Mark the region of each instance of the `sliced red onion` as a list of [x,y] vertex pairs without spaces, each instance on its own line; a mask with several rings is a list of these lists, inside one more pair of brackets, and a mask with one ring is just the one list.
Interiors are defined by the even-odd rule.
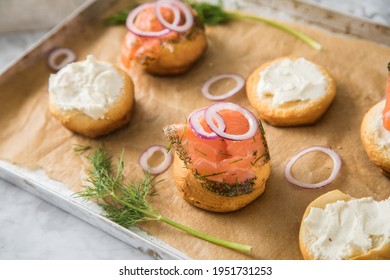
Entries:
[[[342,161],[339,155],[333,150],[329,148],[321,146],[312,146],[301,151],[292,157],[288,162],[285,168],[285,176],[287,180],[291,183],[303,188],[307,188],[314,189],[323,187],[327,185],[333,181],[339,173],[341,166]],[[291,171],[293,164],[300,158],[304,155],[314,151],[319,151],[324,153],[328,155],[333,161],[333,169],[331,174],[328,179],[317,183],[312,184],[299,181],[292,176]]]
[[[143,10],[151,7],[156,8],[156,2],[151,2],[153,3],[145,3],[137,7],[130,12],[126,20],[126,26],[129,31],[136,35],[144,37],[159,37],[167,34],[171,32],[171,30],[167,28],[163,29],[159,31],[143,31],[136,27],[134,23],[139,13],[143,11]],[[174,7],[171,8],[174,14],[174,20],[172,24],[178,24],[180,20],[180,12],[178,8]]]
[[[191,10],[189,6],[184,3],[180,1],[174,0],[158,0],[156,6],[156,13],[157,17],[163,26],[173,31],[180,32],[184,32],[190,29],[193,25],[194,21],[194,17]],[[178,26],[179,22],[174,21],[173,23],[170,23],[163,18],[161,11],[161,7],[166,7],[172,10],[174,12],[176,7],[177,8],[181,11],[182,11],[184,15],[185,22],[183,25],[179,25]],[[180,14],[179,17],[176,17],[180,19]]]
[[[48,66],[53,70],[57,71],[59,70],[68,64],[73,62],[76,61],[77,57],[75,52],[69,48],[65,48],[64,47],[60,48],[56,48],[52,50],[49,54],[48,59]],[[63,57],[61,61],[60,58]],[[57,61],[60,60],[60,62]]]
[[[227,74],[223,74],[212,77],[206,81],[203,85],[201,90],[204,96],[209,99],[211,100],[218,101],[224,100],[236,94],[244,87],[245,83],[245,79],[241,76],[237,74],[231,73],[233,74],[225,73]],[[221,95],[212,95],[209,90],[211,85],[220,80],[227,78],[234,79],[236,82],[236,86],[232,89],[225,93]]]
[[[248,139],[252,137],[256,134],[258,127],[258,121],[254,115],[249,111],[241,106],[234,103],[225,102],[221,102],[212,105],[207,108],[205,112],[205,121],[214,132],[221,137],[232,140],[244,140]],[[231,110],[239,112],[246,118],[249,124],[249,128],[248,131],[242,134],[231,134],[227,133],[215,124],[213,120],[219,114],[217,113],[222,110]]]
[[[220,138],[215,132],[206,132],[203,127],[200,123],[200,119],[205,116],[205,109],[201,109],[192,113],[189,118],[189,123],[191,127],[191,128],[195,134],[196,135],[201,138],[210,140]],[[223,131],[225,130],[226,126],[224,121],[221,115],[217,114],[213,117],[216,122],[218,127]]]
[[[167,152],[167,149],[164,147],[159,145],[155,145],[146,149],[141,155],[139,159],[139,163],[141,167],[144,171],[148,172],[151,174],[156,175],[161,173],[168,169],[172,162],[172,156],[171,152]],[[164,156],[164,160],[157,166],[153,167],[148,164],[148,160],[158,151],[162,152]]]

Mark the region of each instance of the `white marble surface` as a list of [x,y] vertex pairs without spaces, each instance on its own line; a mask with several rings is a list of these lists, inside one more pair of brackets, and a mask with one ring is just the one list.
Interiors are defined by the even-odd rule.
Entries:
[[0,179],[0,259],[119,259],[150,259],[150,257],[105,233],[69,214],[44,201]]
[[390,0],[327,0],[305,0],[305,1],[319,4],[327,8],[339,11],[344,13],[351,14],[362,17],[368,18],[376,22],[383,24],[390,25]]
[[[105,233],[46,202],[0,179],[0,259],[151,259],[149,257]],[[1,21],[6,10],[5,5],[8,1],[0,0],[0,25],[3,31],[8,28],[8,32],[0,34],[0,69],[4,67],[44,34],[51,27],[50,22],[46,24],[39,22],[40,29],[36,30],[23,31],[20,26],[12,26],[12,21],[5,23]],[[369,18],[377,22],[390,25],[390,9],[389,0],[372,0],[368,1],[352,0],[305,0],[309,2],[314,2],[336,10]],[[73,8],[84,0],[70,1]],[[24,0],[29,2],[36,1],[42,4],[46,0]],[[11,19],[8,15],[7,20]]]

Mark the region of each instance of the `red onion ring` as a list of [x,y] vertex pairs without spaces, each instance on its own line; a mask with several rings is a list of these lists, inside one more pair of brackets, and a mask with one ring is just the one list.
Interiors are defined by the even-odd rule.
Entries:
[[[161,23],[164,26],[169,29],[173,31],[180,32],[184,32],[190,29],[192,26],[194,22],[194,17],[190,8],[184,3],[180,1],[174,0],[158,0],[156,6],[156,14],[158,19]],[[163,18],[161,11],[161,6],[170,8],[170,9],[174,11],[174,8],[177,8],[183,12],[185,20],[184,24],[179,26],[177,22],[170,23]],[[180,16],[176,18],[180,18]]]
[[[204,117],[205,115],[205,109],[201,109],[192,113],[189,118],[189,123],[193,132],[199,137],[201,138],[210,140],[220,138],[215,132],[206,132],[203,127],[199,122],[200,118]],[[217,123],[218,127],[222,130],[225,130],[226,126],[224,121],[220,114],[215,114],[214,119]]]
[[[69,48],[65,48],[64,47],[60,48],[56,48],[52,50],[49,54],[48,59],[48,66],[53,70],[57,71],[59,70],[68,64],[73,62],[76,61],[77,56],[75,52]],[[65,58],[59,63],[57,63],[57,61],[61,56],[65,56]]]
[[[252,137],[256,134],[258,127],[258,121],[254,115],[248,110],[239,105],[233,103],[225,102],[221,102],[212,105],[207,108],[205,112],[205,121],[214,132],[221,137],[231,140],[244,140],[248,139]],[[215,125],[214,121],[213,121],[218,112],[225,109],[240,112],[247,120],[249,124],[249,128],[248,131],[242,134],[231,134],[227,133],[219,127]]]
[[[223,74],[212,77],[206,81],[203,85],[201,90],[203,95],[210,100],[218,101],[227,99],[236,94],[244,87],[245,83],[245,79],[241,76],[237,74],[231,73],[233,74],[225,73],[227,74]],[[215,96],[217,95],[212,95],[209,90],[210,86],[219,80],[229,78],[236,80],[236,86],[232,89],[221,95]]]
[[[155,175],[162,173],[168,169],[172,162],[172,155],[169,151],[168,153],[166,148],[160,145],[153,145],[155,146],[151,146],[144,151],[141,155],[139,159],[139,163],[141,167],[145,172],[149,172],[150,174]],[[164,160],[159,165],[155,167],[151,167],[148,163],[148,160],[158,151],[162,152],[164,156]]]
[[[314,189],[323,187],[327,185],[333,181],[339,173],[341,166],[342,162],[340,156],[333,150],[329,148],[321,146],[312,146],[301,151],[295,155],[290,159],[286,165],[285,170],[285,176],[287,180],[291,183],[303,188],[307,188]],[[308,153],[315,151],[319,151],[324,153],[328,155],[333,161],[333,169],[331,174],[328,179],[324,180],[324,181],[312,184],[299,181],[293,177],[291,173],[291,169],[294,163],[300,158],[304,155]]]
[[[134,23],[139,13],[143,11],[143,10],[151,7],[156,8],[156,4],[157,3],[154,2],[150,3],[145,3],[137,7],[130,12],[126,20],[126,26],[129,31],[136,35],[144,37],[159,37],[167,34],[171,32],[171,30],[167,28],[163,29],[159,31],[143,31],[136,27]],[[180,19],[180,12],[178,8],[174,7],[170,7],[174,14],[174,20],[172,24],[176,25],[179,23]]]

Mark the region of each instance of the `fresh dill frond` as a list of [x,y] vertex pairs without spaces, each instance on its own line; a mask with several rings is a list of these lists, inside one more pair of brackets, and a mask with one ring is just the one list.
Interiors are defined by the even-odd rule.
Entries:
[[120,11],[115,14],[108,17],[104,19],[104,22],[109,25],[120,25],[125,23],[128,15],[129,14],[129,10],[124,10]]
[[223,155],[227,157],[232,157],[232,155],[222,150],[217,150],[217,153]]
[[196,148],[194,148],[195,151],[205,156],[206,156],[208,155],[204,152]]
[[202,175],[196,174],[197,179],[202,179],[210,177],[212,177],[227,173],[227,171],[220,171],[222,172],[218,172],[207,174],[200,174]]
[[158,220],[159,214],[150,204],[146,198],[150,195],[154,195],[155,189],[154,179],[147,173],[143,180],[137,180],[128,184],[123,183],[123,168],[124,170],[123,151],[117,163],[116,172],[112,172],[112,158],[108,156],[102,148],[98,148],[88,157],[91,167],[87,181],[90,184],[84,187],[84,192],[80,193],[80,197],[85,197],[91,199],[98,199],[105,212],[107,217],[120,225],[128,227],[142,221],[149,220]]
[[218,238],[193,229],[162,216],[149,202],[148,198],[156,194],[155,185],[160,182],[155,182],[155,178],[146,173],[143,179],[139,179],[129,183],[124,183],[124,178],[123,174],[124,168],[123,151],[119,159],[114,173],[113,170],[112,158],[106,154],[103,148],[99,148],[92,152],[88,157],[91,167],[89,171],[88,183],[78,195],[88,199],[96,199],[103,209],[107,218],[125,227],[130,227],[140,222],[155,221],[163,222],[176,228],[182,230],[199,238],[213,243],[222,246],[244,252],[251,252],[251,246],[236,243],[224,240]]
[[120,25],[125,24],[129,13],[132,9],[136,8],[139,4],[137,1],[134,3],[132,2],[128,8],[120,11],[115,14],[112,15],[107,17],[104,19],[104,23],[108,25]]
[[236,18],[234,14],[226,12],[223,8],[222,3],[216,4],[212,4],[204,2],[199,3],[195,1],[186,1],[196,12],[197,15],[204,24],[209,25],[215,25],[227,22]]
[[90,147],[92,146],[77,144],[72,145],[74,146],[73,151],[76,153],[74,154],[80,155],[86,151],[92,148]]
[[168,153],[172,150],[173,146],[173,143],[171,142],[169,142],[169,144],[166,149],[167,153]]
[[268,152],[266,151],[258,157],[256,158],[254,162],[251,162],[252,165],[255,165],[258,161],[264,157],[266,160],[267,158]]
[[182,143],[182,142],[187,130],[188,122],[187,118],[186,117],[185,122],[184,128],[182,134],[180,138],[180,143]]
[[243,160],[243,158],[240,158],[231,162],[229,162],[229,164],[233,164],[239,162]]
[[301,40],[307,44],[315,49],[319,50],[323,47],[318,42],[304,34],[279,22],[255,15],[251,15],[238,12],[229,11],[225,11],[221,3],[217,4],[213,4],[202,2],[198,2],[190,0],[185,1],[196,11],[198,16],[204,24],[211,25],[215,25],[225,23],[233,20],[246,19],[258,21],[264,23],[282,30]]

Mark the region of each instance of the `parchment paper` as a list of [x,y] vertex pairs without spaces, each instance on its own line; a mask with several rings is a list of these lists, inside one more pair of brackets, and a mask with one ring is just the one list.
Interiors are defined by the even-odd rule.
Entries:
[[[372,196],[376,199],[384,199],[390,195],[390,183],[369,160],[360,142],[359,129],[364,114],[370,107],[383,98],[385,90],[386,66],[390,58],[390,48],[362,40],[345,38],[307,27],[291,25],[321,42],[323,50],[317,51],[285,33],[269,26],[249,21],[237,21],[229,24],[207,28],[209,46],[207,52],[187,74],[174,77],[156,77],[143,73],[137,66],[128,72],[135,82],[136,104],[134,115],[130,125],[108,136],[94,140],[75,135],[64,128],[48,112],[47,82],[50,73],[44,57],[24,71],[13,76],[0,86],[0,158],[25,167],[44,168],[49,176],[64,183],[75,191],[81,190],[88,165],[85,157],[76,155],[73,150],[75,144],[89,145],[96,147],[103,143],[109,154],[117,158],[125,148],[126,178],[130,180],[143,175],[137,158],[144,149],[153,144],[168,145],[161,128],[170,123],[183,121],[193,110],[212,103],[201,96],[200,88],[203,82],[212,75],[228,72],[236,72],[246,77],[261,64],[284,55],[302,56],[329,69],[337,83],[337,95],[331,107],[316,125],[294,128],[277,128],[264,123],[271,156],[271,173],[264,195],[243,209],[233,213],[221,214],[204,211],[188,205],[180,196],[175,186],[171,169],[159,177],[165,180],[158,185],[157,190],[159,195],[153,198],[153,204],[165,216],[189,226],[225,239],[254,246],[251,254],[244,254],[205,242],[161,223],[154,222],[140,225],[145,230],[195,259],[301,259],[298,243],[298,234],[301,218],[307,205],[319,195],[337,188],[355,197]],[[343,161],[340,174],[333,183],[320,190],[306,190],[295,187],[285,180],[283,172],[287,160],[299,151],[311,145],[322,145],[331,147],[339,153]],[[119,63],[120,45],[125,32],[125,27],[107,27],[97,23],[86,28],[80,35],[68,39],[65,45],[74,48],[82,60],[88,54],[94,54],[96,58],[114,63]],[[332,163],[326,156],[312,154],[296,164],[294,171],[297,177],[309,181],[322,179],[330,173]],[[244,92],[230,100],[240,104],[254,111],[248,102]]]

